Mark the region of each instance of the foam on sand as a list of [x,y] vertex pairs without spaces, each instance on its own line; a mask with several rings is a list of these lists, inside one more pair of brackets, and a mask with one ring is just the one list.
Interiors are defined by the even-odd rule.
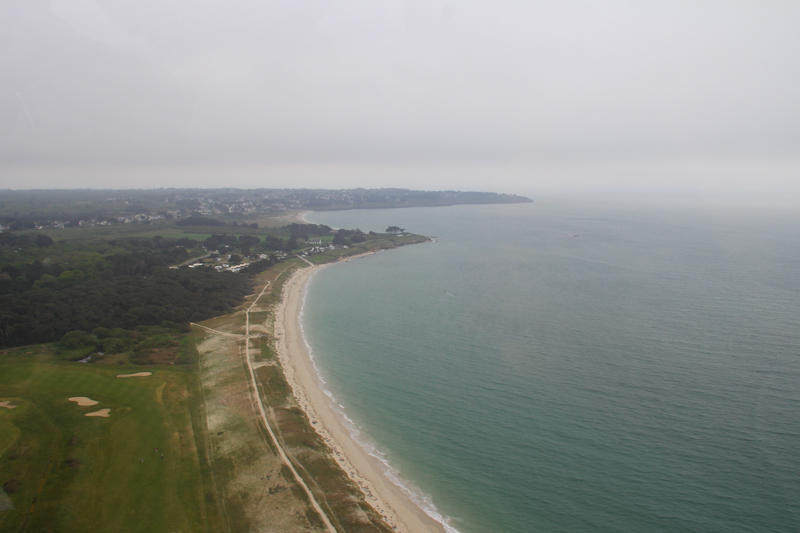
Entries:
[[18,406],[12,405],[10,405],[10,401],[2,401],[4,402],[0,402],[0,407],[3,407],[9,409],[14,409]]
[[92,417],[109,417],[110,415],[110,410],[109,408],[105,408],[91,413],[87,413],[83,416]]
[[120,374],[115,377],[121,378],[136,377],[144,377],[152,375],[152,372],[137,372],[139,373],[125,374]]
[[76,402],[80,406],[90,406],[95,405],[100,402],[89,399],[88,397],[72,397],[67,400],[72,402]]

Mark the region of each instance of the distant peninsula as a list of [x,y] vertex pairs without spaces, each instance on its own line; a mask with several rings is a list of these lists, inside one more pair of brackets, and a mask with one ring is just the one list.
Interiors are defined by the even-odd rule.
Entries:
[[40,226],[49,219],[63,221],[93,219],[102,219],[111,224],[126,220],[144,222],[159,217],[165,219],[178,218],[193,215],[235,217],[260,215],[275,216],[290,211],[311,210],[315,211],[461,205],[466,204],[492,204],[531,203],[531,199],[514,194],[467,191],[427,191],[393,188],[371,189],[245,189],[222,188],[218,189],[145,189],[123,190],[82,189],[60,190],[3,190],[0,199],[0,223],[27,222]]

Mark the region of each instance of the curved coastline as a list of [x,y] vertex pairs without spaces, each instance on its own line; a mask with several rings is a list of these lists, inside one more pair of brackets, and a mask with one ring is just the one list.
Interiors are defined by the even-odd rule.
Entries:
[[307,210],[296,214],[295,216],[296,218],[300,223],[310,224],[313,223],[306,219],[305,216],[314,212],[311,210]]
[[368,503],[373,506],[390,526],[396,530],[409,533],[424,532],[446,533],[455,531],[427,513],[437,514],[434,509],[424,510],[397,484],[387,476],[379,460],[372,456],[354,439],[340,414],[335,411],[330,397],[323,389],[315,366],[307,347],[300,322],[306,288],[314,273],[329,265],[322,265],[297,270],[284,285],[281,300],[275,316],[275,332],[277,352],[287,380],[300,407],[304,410],[312,424],[327,444],[339,465],[362,490]]

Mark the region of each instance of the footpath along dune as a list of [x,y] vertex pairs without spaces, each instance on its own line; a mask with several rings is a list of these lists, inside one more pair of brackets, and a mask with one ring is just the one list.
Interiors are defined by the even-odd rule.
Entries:
[[316,266],[299,270],[285,283],[281,301],[275,319],[275,333],[278,354],[287,379],[300,406],[306,413],[315,428],[333,452],[338,463],[361,488],[370,504],[382,515],[389,525],[404,533],[445,532],[443,525],[434,520],[415,504],[393,483],[383,473],[377,461],[352,439],[349,432],[330,405],[330,400],[322,390],[305,345],[299,323],[299,318],[304,288],[313,273],[324,267]]

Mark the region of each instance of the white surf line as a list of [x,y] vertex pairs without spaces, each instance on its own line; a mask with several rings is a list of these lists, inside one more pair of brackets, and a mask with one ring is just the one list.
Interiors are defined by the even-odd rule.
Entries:
[[[259,392],[253,366],[250,359],[249,352],[249,315],[250,311],[255,305],[267,288],[271,285],[271,281],[268,281],[257,298],[256,298],[251,306],[247,309],[246,314],[245,357],[250,374],[253,390],[257,403],[261,417],[271,438],[283,461],[293,474],[298,484],[302,486],[306,493],[314,509],[318,514],[324,523],[329,533],[337,533],[329,518],[317,501],[310,489],[296,470],[276,436],[267,418],[266,413]],[[280,273],[283,274],[289,267]]]

